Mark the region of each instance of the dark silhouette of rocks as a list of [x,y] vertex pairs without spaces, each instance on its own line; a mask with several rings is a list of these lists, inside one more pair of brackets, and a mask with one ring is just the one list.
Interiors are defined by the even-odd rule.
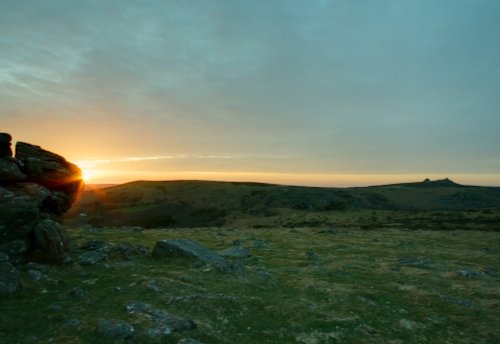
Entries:
[[16,156],[13,156],[11,146],[11,135],[4,133],[0,133],[0,250],[9,256],[10,261],[15,263],[24,261],[26,257],[34,254],[40,260],[55,263],[61,263],[67,261],[66,253],[70,248],[70,238],[63,226],[59,224],[62,215],[70,208],[82,186],[81,171],[76,165],[66,161],[63,157],[31,144],[20,142],[16,143]]
[[10,158],[13,156],[11,146],[11,142],[12,138],[10,134],[4,133],[0,133],[0,157],[5,157]]

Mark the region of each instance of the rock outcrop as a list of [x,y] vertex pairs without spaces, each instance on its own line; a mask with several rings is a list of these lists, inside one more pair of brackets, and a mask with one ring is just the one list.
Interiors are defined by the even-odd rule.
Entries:
[[66,262],[66,253],[70,247],[70,239],[64,228],[59,223],[62,215],[70,208],[82,186],[81,170],[75,165],[66,161],[63,157],[31,144],[20,142],[16,143],[16,154],[14,158],[11,147],[11,135],[4,133],[0,133],[0,250],[6,253],[12,262],[22,261],[25,257],[35,253],[39,259],[47,262],[58,263]]

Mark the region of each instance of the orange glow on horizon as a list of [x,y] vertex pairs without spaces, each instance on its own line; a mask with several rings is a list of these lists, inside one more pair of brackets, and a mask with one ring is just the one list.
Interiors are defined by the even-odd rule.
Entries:
[[119,184],[141,180],[156,181],[179,180],[199,180],[241,182],[257,182],[274,184],[327,187],[345,187],[368,186],[422,181],[426,178],[433,180],[449,178],[460,184],[473,185],[500,186],[500,180],[499,175],[493,174],[437,174],[433,173],[409,174],[337,174],[291,173],[255,172],[193,171],[173,171],[169,172],[163,171],[125,170],[86,170],[82,171],[84,180],[88,184]]

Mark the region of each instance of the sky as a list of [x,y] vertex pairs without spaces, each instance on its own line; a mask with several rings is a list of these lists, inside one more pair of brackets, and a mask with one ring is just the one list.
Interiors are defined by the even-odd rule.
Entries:
[[206,0],[200,1],[0,0],[0,132],[9,132],[16,141],[30,142],[62,155],[83,168],[91,183],[120,183],[135,180],[197,179],[255,181],[302,185],[341,186],[367,185],[449,177],[459,183],[500,186],[500,1],[492,0]]

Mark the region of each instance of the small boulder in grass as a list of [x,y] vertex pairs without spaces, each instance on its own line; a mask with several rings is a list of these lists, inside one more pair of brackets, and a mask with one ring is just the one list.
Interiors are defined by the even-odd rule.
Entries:
[[109,244],[105,241],[100,239],[91,239],[82,244],[79,248],[80,249],[86,251],[93,251],[101,249],[107,246]]
[[126,309],[129,314],[134,314],[140,318],[150,320],[155,326],[145,329],[145,333],[152,337],[164,337],[169,336],[174,332],[181,332],[195,329],[197,326],[193,320],[188,319],[184,319],[176,315],[154,307],[152,305],[142,302],[135,301],[126,303]]
[[8,262],[9,260],[10,259],[8,255],[1,251],[0,252],[0,263],[3,262]]
[[99,336],[104,337],[111,339],[125,339],[130,338],[134,335],[135,331],[134,327],[125,321],[121,320],[111,319],[102,319],[97,323],[96,331]]
[[27,274],[34,280],[39,281],[43,281],[47,282],[52,280],[48,277],[48,276],[41,272],[37,270],[35,270],[31,269],[27,271]]
[[88,297],[89,296],[87,292],[80,287],[75,287],[68,291],[67,295],[72,298],[79,299],[84,299]]
[[108,257],[105,253],[97,251],[92,251],[81,254],[78,259],[79,264],[83,266],[93,265],[99,262],[107,261]]
[[7,262],[2,262],[0,265],[0,295],[7,294],[11,294],[16,292],[21,289],[20,279],[19,278],[19,274],[16,268],[11,264]]

